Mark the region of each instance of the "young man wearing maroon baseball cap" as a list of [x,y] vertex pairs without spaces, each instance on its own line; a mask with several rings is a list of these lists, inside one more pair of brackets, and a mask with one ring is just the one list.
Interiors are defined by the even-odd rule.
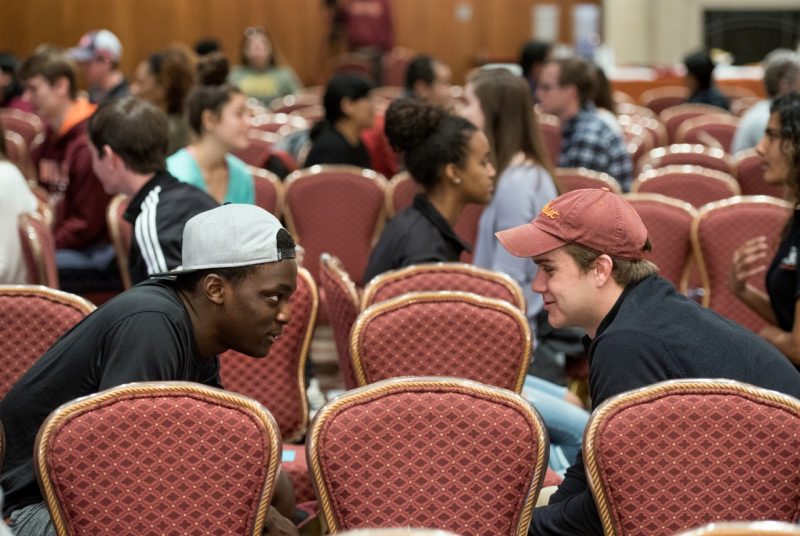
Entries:
[[[605,189],[587,189],[569,192],[548,203],[533,222],[497,233],[498,240],[513,255],[530,258],[540,267],[532,285],[533,290],[542,294],[549,321],[554,327],[575,326],[587,331],[584,341],[589,357],[589,389],[593,407],[620,393],[666,380],[689,378],[723,378],[745,382],[800,398],[800,374],[779,351],[752,332],[697,304],[675,290],[670,283],[657,275],[657,267],[644,258],[651,247],[645,226],[631,205],[620,196]],[[576,463],[567,470],[563,483],[551,497],[548,506],[536,508],[529,533],[539,536],[562,534],[603,535],[603,530],[586,478],[580,453]]]

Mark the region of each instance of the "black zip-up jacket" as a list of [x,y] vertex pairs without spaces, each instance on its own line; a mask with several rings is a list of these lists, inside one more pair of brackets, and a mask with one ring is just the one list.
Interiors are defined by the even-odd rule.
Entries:
[[217,202],[205,192],[187,183],[182,183],[166,172],[159,172],[152,177],[132,199],[124,215],[125,219],[133,225],[129,262],[131,281],[134,285],[148,278],[150,274],[162,273],[180,266],[183,230],[187,221],[195,215],[218,206]]
[[[694,378],[720,378],[740,381],[800,398],[800,374],[779,351],[753,332],[697,304],[675,290],[668,281],[653,275],[626,289],[600,324],[594,340],[586,337],[584,341],[589,353],[589,384],[594,408],[615,395],[666,380]],[[535,510],[529,534],[538,536],[559,535],[603,536],[602,526],[586,478],[582,454],[578,454],[577,462],[567,470],[564,480],[548,505]]]

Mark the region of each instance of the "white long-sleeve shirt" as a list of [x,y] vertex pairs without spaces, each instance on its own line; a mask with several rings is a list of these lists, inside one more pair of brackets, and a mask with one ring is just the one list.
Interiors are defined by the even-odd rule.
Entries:
[[19,236],[17,219],[20,214],[36,210],[36,198],[27,185],[24,177],[18,168],[8,160],[0,160],[0,284],[22,284],[27,282],[26,272],[22,256]]

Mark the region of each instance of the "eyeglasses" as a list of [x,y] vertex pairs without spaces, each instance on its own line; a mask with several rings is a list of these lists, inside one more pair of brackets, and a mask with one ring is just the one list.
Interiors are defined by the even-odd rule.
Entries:
[[266,32],[263,27],[255,26],[249,26],[244,31],[244,35],[246,39],[251,39],[257,36],[265,36]]

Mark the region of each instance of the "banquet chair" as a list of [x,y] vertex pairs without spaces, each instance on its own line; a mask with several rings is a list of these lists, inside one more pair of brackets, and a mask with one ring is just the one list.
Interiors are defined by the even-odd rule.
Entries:
[[676,143],[696,144],[697,143],[711,147],[716,147],[730,153],[733,139],[739,122],[738,118],[729,114],[709,114],[692,118],[682,123],[676,132]]
[[739,195],[740,191],[737,181],[729,174],[699,166],[680,165],[672,165],[661,168],[655,169],[641,173],[632,184],[631,191],[637,193],[656,193],[688,202],[694,206],[699,207],[707,203],[720,200]]
[[674,144],[667,147],[659,147],[650,151],[640,162],[640,171],[646,171],[670,165],[697,165],[731,174],[734,174],[734,163],[732,157],[720,149],[708,147],[700,144]]
[[55,289],[59,289],[59,282],[55,254],[55,241],[52,230],[45,220],[44,216],[38,213],[23,213],[18,216],[18,230],[23,261],[26,269],[28,283],[47,286]]
[[23,138],[20,134],[7,129],[4,133],[3,146],[6,158],[17,167],[26,179],[30,179],[34,177],[33,173],[33,166],[29,158],[27,147]]
[[797,447],[797,438],[800,433],[800,401],[792,397],[732,380],[691,379],[668,381],[620,394],[604,402],[592,413],[585,432],[583,454],[588,480],[606,536],[666,536],[720,519],[744,521],[770,519],[797,523],[800,512],[800,451]]
[[532,344],[530,329],[525,315],[518,307],[503,300],[482,297],[476,294],[456,291],[436,292],[411,292],[373,305],[361,312],[351,331],[350,349],[353,368],[359,386],[367,385],[388,378],[403,376],[443,376],[464,378],[507,389],[520,393],[530,360]]
[[800,526],[788,523],[776,521],[751,521],[747,522],[714,522],[699,528],[683,531],[675,536],[800,536]]
[[352,369],[349,345],[351,329],[360,311],[360,298],[356,287],[339,259],[329,253],[323,253],[321,257],[319,274],[321,291],[325,296],[324,305],[332,330],[345,390],[353,389],[358,385]]
[[318,297],[317,288],[309,272],[303,268],[298,268],[297,288],[290,298],[291,318],[288,324],[283,327],[282,333],[264,358],[254,359],[233,350],[226,351],[220,357],[220,375],[223,386],[228,390],[236,392],[256,400],[270,411],[276,422],[286,450],[294,451],[294,458],[281,465],[294,485],[297,502],[301,503],[314,499],[303,445],[286,445],[303,439],[307,429],[309,408],[306,393],[305,371],[318,312]]
[[659,115],[667,130],[668,136],[671,143],[677,143],[677,135],[680,127],[684,122],[699,116],[708,115],[731,115],[727,110],[714,106],[706,104],[690,103],[686,103],[670,107],[662,111]]
[[565,192],[581,189],[590,188],[606,188],[615,193],[622,194],[622,189],[618,181],[613,177],[605,173],[592,170],[585,168],[556,168],[556,175],[561,185]]
[[[700,208],[692,226],[693,253],[698,265],[704,290],[703,305],[708,307],[758,333],[766,325],[765,321],[731,293],[727,285],[734,251],[749,239],[759,236],[766,236],[775,250],[786,221],[791,217],[793,205],[786,201],[764,196],[741,196],[706,205]],[[764,275],[762,273],[752,278],[750,283],[760,290],[764,291]]]
[[282,113],[289,114],[297,110],[311,106],[317,106],[322,104],[322,96],[311,93],[299,93],[276,98],[269,102],[269,109],[274,113]]
[[258,168],[264,168],[272,152],[272,147],[282,138],[278,134],[253,128],[247,133],[248,145],[245,149],[233,151],[232,154],[250,166]]
[[639,99],[640,103],[651,110],[656,114],[659,114],[668,108],[685,103],[689,95],[688,89],[684,86],[664,86],[647,90],[642,93]]
[[653,249],[645,255],[646,260],[653,262],[659,269],[659,275],[670,281],[676,289],[685,293],[688,283],[688,271],[692,254],[691,231],[692,223],[697,213],[696,209],[689,203],[658,194],[631,193],[624,196],[639,215],[646,227]]
[[20,377],[65,333],[96,308],[93,304],[78,296],[43,286],[21,285],[0,285],[0,358],[2,362],[0,380],[0,400],[4,397]]
[[39,146],[44,142],[45,136],[45,127],[44,123],[38,115],[11,108],[0,108],[0,123],[5,131],[13,132],[18,134],[22,137],[29,156],[37,151]]
[[131,224],[124,218],[124,214],[127,208],[129,200],[127,196],[123,194],[118,194],[109,202],[106,212],[106,221],[115,255],[118,268],[124,289],[129,289],[132,285],[129,264],[129,254],[131,246],[133,228]]
[[554,115],[543,113],[537,115],[540,132],[542,136],[542,140],[554,166],[558,165],[560,155],[562,139],[562,134],[560,120]]
[[258,130],[276,134],[280,136],[285,136],[292,133],[311,129],[311,124],[305,119],[298,116],[282,113],[262,113],[251,118],[251,127]]
[[787,192],[785,186],[774,185],[766,183],[763,179],[764,174],[763,161],[755,149],[749,149],[738,152],[735,156],[735,175],[741,189],[742,195],[767,195],[783,199],[786,197]]
[[392,177],[388,184],[386,192],[387,217],[391,218],[406,208],[412,205],[414,197],[419,193],[423,191],[422,187],[415,181],[407,171],[403,171]]
[[300,170],[289,175],[285,181],[284,211],[289,230],[297,243],[302,244],[306,251],[305,264],[314,278],[318,278],[318,266],[321,253],[326,251],[337,256],[341,261],[357,285],[361,283],[371,250],[384,225],[386,211],[385,204],[386,178],[373,171],[352,166],[324,165]]
[[450,378],[395,378],[349,392],[327,404],[315,418],[310,428],[308,456],[326,525],[331,534],[362,527],[425,527],[446,530],[465,536],[482,536],[487,534],[526,535],[547,465],[548,441],[542,421],[531,405],[514,393],[474,382]]
[[469,292],[485,297],[503,300],[518,308],[522,312],[526,312],[526,304],[524,294],[518,284],[506,274],[463,263],[427,263],[405,267],[387,272],[376,277],[365,287],[360,307],[363,310],[376,303],[385,301],[411,292],[432,291],[456,291]]
[[265,169],[249,166],[248,168],[253,178],[255,193],[255,204],[273,214],[276,218],[280,219],[282,214],[283,196],[283,186],[277,175]]
[[216,534],[261,535],[278,475],[281,442],[273,417],[258,403],[244,396],[190,382],[152,382],[127,384],[69,402],[53,412],[41,426],[35,445],[35,467],[57,535],[141,534]]

